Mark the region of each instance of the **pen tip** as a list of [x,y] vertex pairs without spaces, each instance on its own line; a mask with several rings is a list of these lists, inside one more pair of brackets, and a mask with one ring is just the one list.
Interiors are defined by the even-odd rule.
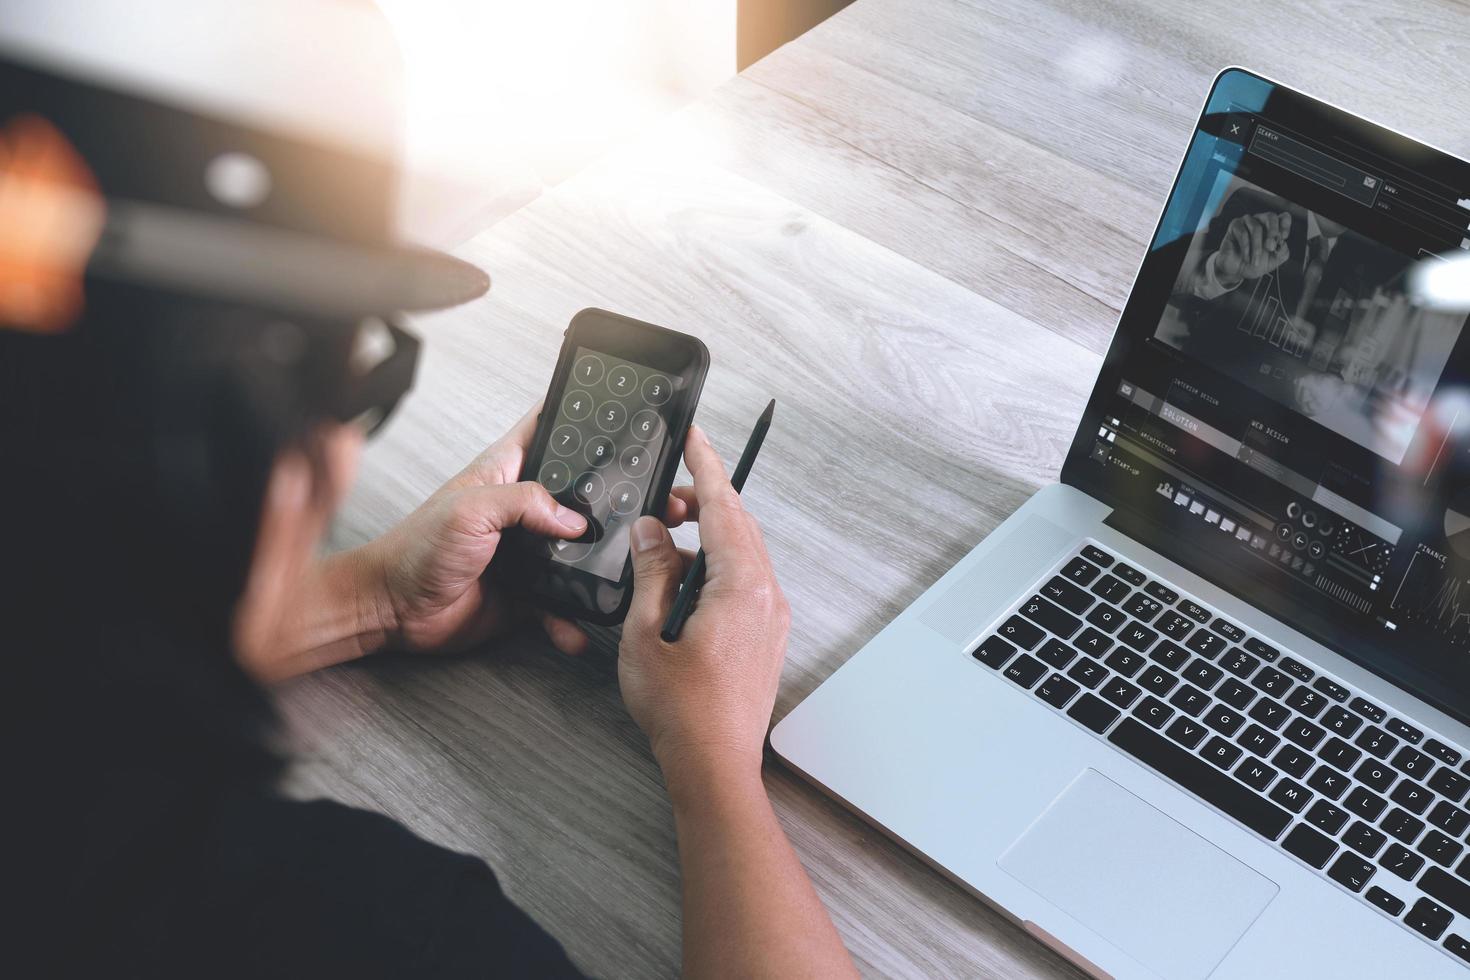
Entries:
[[773,397],[769,402],[762,415],[763,418],[768,421],[772,418],[776,404],[776,400]]

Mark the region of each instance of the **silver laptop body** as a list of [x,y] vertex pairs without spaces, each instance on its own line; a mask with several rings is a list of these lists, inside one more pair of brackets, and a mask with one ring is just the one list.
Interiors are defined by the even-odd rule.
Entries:
[[1414,286],[1416,267],[1470,242],[1470,165],[1240,68],[1216,77],[1058,483],[1040,490],[776,726],[770,743],[786,763],[1088,971],[1118,977],[1451,977],[1470,967],[1470,533],[1470,407],[1470,345],[1463,312],[1440,310]]

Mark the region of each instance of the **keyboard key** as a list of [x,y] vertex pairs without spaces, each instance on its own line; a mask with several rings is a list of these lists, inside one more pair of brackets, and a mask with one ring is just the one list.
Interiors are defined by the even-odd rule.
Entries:
[[998,629],[998,634],[1007,641],[1027,650],[1033,650],[1045,637],[1044,632],[1038,627],[1019,616],[1013,615]]
[[1169,699],[1169,703],[1192,717],[1196,717],[1206,708],[1210,700],[1208,696],[1191,685],[1186,683],[1177,690]]
[[1342,804],[1351,811],[1369,820],[1375,820],[1387,805],[1387,801],[1362,786],[1353,788]]
[[1038,594],[1032,596],[1020,609],[1021,614],[1033,622],[1062,638],[1068,638],[1081,628],[1081,622],[1078,618],[1051,601]]
[[1213,660],[1223,652],[1228,645],[1225,640],[1217,635],[1206,630],[1197,630],[1184,642],[1188,648],[1206,659]]
[[1425,823],[1400,808],[1395,808],[1388,813],[1379,824],[1384,831],[1406,844],[1412,844],[1425,827]]
[[1068,676],[1083,686],[1089,689],[1095,689],[1107,677],[1107,671],[1102,665],[1087,657],[1081,657],[1067,672]]
[[1247,651],[1267,662],[1275,662],[1279,656],[1279,649],[1255,637],[1245,639],[1243,645]]
[[1423,737],[1422,731],[1398,718],[1391,718],[1384,724],[1388,731],[1412,744],[1418,744]]
[[1365,750],[1378,759],[1386,759],[1389,755],[1399,744],[1399,740],[1382,729],[1374,725],[1368,725],[1354,740],[1354,744]]
[[1417,846],[1416,850],[1437,863],[1447,867],[1453,864],[1464,850],[1464,846],[1439,831],[1430,829],[1426,833]]
[[1454,837],[1461,837],[1470,826],[1470,813],[1446,801],[1439,801],[1431,811],[1427,818],[1429,822]]
[[1414,854],[1398,844],[1391,844],[1379,859],[1379,864],[1397,876],[1406,881],[1412,880],[1426,862],[1421,856]]
[[1272,790],[1269,795],[1270,799],[1294,813],[1299,813],[1312,798],[1312,794],[1302,786],[1289,778],[1283,777]]
[[1131,593],[1132,589],[1125,583],[1111,575],[1105,575],[1092,586],[1091,591],[1104,600],[1115,604],[1121,602]]
[[1221,657],[1220,663],[1223,668],[1241,679],[1248,679],[1260,665],[1260,661],[1238,647],[1234,647]]
[[1158,635],[1154,630],[1135,622],[1130,622],[1118,635],[1122,643],[1140,652],[1146,652],[1158,639]]
[[1267,787],[1278,774],[1276,770],[1265,763],[1251,756],[1246,756],[1239,766],[1235,770],[1236,777],[1249,786],[1259,791],[1264,791]]
[[1335,805],[1324,800],[1320,800],[1313,804],[1306,815],[1306,820],[1330,835],[1334,835],[1341,829],[1348,819],[1348,813]]
[[1362,715],[1377,724],[1382,724],[1386,718],[1386,710],[1360,696],[1355,698],[1349,703],[1349,707],[1354,711]]
[[1076,651],[1064,643],[1054,638],[1048,638],[1035,653],[1038,657],[1055,668],[1064,669],[1077,655]]
[[1117,631],[1126,621],[1126,617],[1120,610],[1106,602],[1102,602],[1086,615],[1086,621],[1103,632],[1111,634]]
[[1121,715],[1119,711],[1092,694],[1083,694],[1066,713],[1094,732],[1101,733]]
[[1453,877],[1439,868],[1431,867],[1423,876],[1418,883],[1423,892],[1461,915],[1470,916],[1470,885],[1464,881]]
[[1029,690],[1044,675],[1048,672],[1048,668],[1040,661],[1026,654],[1022,654],[1009,664],[1002,672],[1004,677]]
[[1227,736],[1233,735],[1245,721],[1243,715],[1225,705],[1216,703],[1205,714],[1203,720],[1207,726]]
[[1269,728],[1274,730],[1280,728],[1290,716],[1290,712],[1278,702],[1268,697],[1262,697],[1248,710],[1249,717]]
[[1285,674],[1273,668],[1265,667],[1255,674],[1251,684],[1263,692],[1278,698],[1284,697],[1286,693],[1294,686],[1294,682]]
[[1305,752],[1295,746],[1287,745],[1277,752],[1272,761],[1276,766],[1298,778],[1303,778],[1314,764],[1313,758]]
[[1005,663],[1016,650],[1014,646],[997,636],[990,636],[971,653],[973,657],[992,669],[997,669]]
[[1041,588],[1041,593],[1051,600],[1074,614],[1082,614],[1096,601],[1086,592],[1069,581],[1059,576],[1054,576]]
[[1361,750],[1355,748],[1339,738],[1333,737],[1319,749],[1317,754],[1323,761],[1345,770],[1355,764],[1362,756]]
[[1194,600],[1184,599],[1178,603],[1178,607],[1183,613],[1199,623],[1203,624],[1209,622],[1211,618],[1209,611],[1193,601]]
[[1421,898],[1415,904],[1403,920],[1409,927],[1431,939],[1438,939],[1448,927],[1453,917],[1447,909],[1428,898]]
[[1461,753],[1447,745],[1434,738],[1430,738],[1424,745],[1424,751],[1436,758],[1447,765],[1452,766],[1458,765],[1461,760]]
[[1222,618],[1217,618],[1209,625],[1213,631],[1233,642],[1238,643],[1242,642],[1246,637],[1245,631],[1236,625]]
[[1445,937],[1443,944],[1444,948],[1452,954],[1466,962],[1470,962],[1470,941],[1454,933]]
[[1120,647],[1107,657],[1104,662],[1109,667],[1122,676],[1131,678],[1145,665],[1146,661],[1142,655],[1134,651]]
[[1165,732],[1169,737],[1191,749],[1197,746],[1208,732],[1202,725],[1186,716],[1180,716],[1170,724]]
[[1279,737],[1273,734],[1257,724],[1251,724],[1237,738],[1237,743],[1255,754],[1264,758],[1279,744]]
[[1195,658],[1184,669],[1181,673],[1186,680],[1207,691],[1213,687],[1219,681],[1223,675],[1220,669],[1200,658]]
[[1079,691],[1079,686],[1058,673],[1053,673],[1036,688],[1037,695],[1046,703],[1056,708],[1062,708]]
[[1408,746],[1404,746],[1392,759],[1392,764],[1404,774],[1420,779],[1424,778],[1433,764],[1430,757]]
[[1178,682],[1178,678],[1156,665],[1150,665],[1138,676],[1138,682],[1146,689],[1157,695],[1166,695]]
[[1325,731],[1310,721],[1298,718],[1291,721],[1282,732],[1287,739],[1307,750],[1313,749],[1325,735]]
[[1157,582],[1150,582],[1143,587],[1145,592],[1165,605],[1172,605],[1179,600],[1179,594],[1173,590]]
[[1439,767],[1428,781],[1429,787],[1442,796],[1453,802],[1459,802],[1470,788],[1470,778],[1456,773],[1446,767]]
[[1285,700],[1287,705],[1307,717],[1314,718],[1319,714],[1328,703],[1323,695],[1305,686],[1298,686]]
[[1149,654],[1150,658],[1162,664],[1170,670],[1178,670],[1188,661],[1189,655],[1184,649],[1169,641],[1162,641]]
[[1368,889],[1365,895],[1369,902],[1392,916],[1396,917],[1404,911],[1405,903],[1395,895],[1377,886],[1373,886]]
[[1401,781],[1390,794],[1390,800],[1412,813],[1419,815],[1425,813],[1433,797],[1424,787],[1407,779]]
[[1314,673],[1310,668],[1291,658],[1288,657],[1281,660],[1279,664],[1281,669],[1291,674],[1299,680],[1304,681],[1309,681],[1313,678]]
[[1223,769],[1229,769],[1243,754],[1242,750],[1228,742],[1218,736],[1212,736],[1201,752],[1202,757]]
[[1304,824],[1297,824],[1282,842],[1283,849],[1299,858],[1314,868],[1322,869],[1338,848],[1337,842]]
[[1373,865],[1349,852],[1345,852],[1336,860],[1328,871],[1328,877],[1355,893],[1362,891],[1376,871]]
[[1089,544],[1083,547],[1081,551],[1081,555],[1096,565],[1105,568],[1113,564],[1114,560],[1113,556],[1093,545]]
[[1348,777],[1343,773],[1327,765],[1320,765],[1312,774],[1306,783],[1310,788],[1333,800],[1338,799],[1347,790],[1349,783]]
[[1095,628],[1088,627],[1072,641],[1072,645],[1082,653],[1098,658],[1102,657],[1105,653],[1113,647],[1114,641]]
[[1126,564],[1120,563],[1112,569],[1112,573],[1129,584],[1135,587],[1142,586],[1146,580],[1146,576],[1140,571]]
[[1084,585],[1089,583],[1098,576],[1100,569],[1095,565],[1081,557],[1074,557],[1061,571],[1061,576]]
[[1385,764],[1368,759],[1357,770],[1354,775],[1357,780],[1372,789],[1380,793],[1385,792],[1397,777],[1397,773]]
[[1356,820],[1343,836],[1343,842],[1349,847],[1361,854],[1370,858],[1374,857],[1387,841],[1387,836],[1360,820]]
[[1123,606],[1124,611],[1139,621],[1146,623],[1163,610],[1163,605],[1156,600],[1138,591]]
[[1322,716],[1321,723],[1327,730],[1343,737],[1350,737],[1358,731],[1362,724],[1362,720],[1359,716],[1349,713],[1346,709],[1339,706],[1330,707]]
[[1154,728],[1159,728],[1174,714],[1174,710],[1157,699],[1151,696],[1146,698],[1135,707],[1132,712],[1133,716],[1142,720]]
[[1237,679],[1228,677],[1214,695],[1220,700],[1239,710],[1244,710],[1256,696],[1254,689]]
[[1124,679],[1114,676],[1105,683],[1101,690],[1103,698],[1120,708],[1127,709],[1141,693],[1141,689]]
[[1152,769],[1215,806],[1257,833],[1271,840],[1277,839],[1292,820],[1287,812],[1265,800],[1247,787],[1135,720],[1125,718],[1108,737],[1110,742]]
[[1347,689],[1326,677],[1319,677],[1312,684],[1313,688],[1321,692],[1336,701],[1342,702],[1347,700],[1349,693]]
[[1187,637],[1194,628],[1194,623],[1186,617],[1176,612],[1170,611],[1159,618],[1154,625],[1163,637],[1178,641]]

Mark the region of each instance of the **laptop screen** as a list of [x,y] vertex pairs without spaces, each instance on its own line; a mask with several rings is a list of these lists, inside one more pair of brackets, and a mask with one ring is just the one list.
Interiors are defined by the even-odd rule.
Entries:
[[1194,134],[1064,468],[1063,479],[1116,507],[1109,522],[1276,617],[1463,719],[1470,715],[1470,334],[1465,313],[1427,307],[1412,286],[1415,266],[1470,247],[1470,164],[1241,70],[1229,69],[1217,79]]

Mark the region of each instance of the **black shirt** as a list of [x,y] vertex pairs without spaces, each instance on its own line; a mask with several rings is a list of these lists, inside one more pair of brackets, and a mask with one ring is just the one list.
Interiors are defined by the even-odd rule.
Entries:
[[9,974],[21,962],[35,965],[11,975],[249,977],[391,977],[580,976],[558,943],[507,898],[483,861],[426,842],[387,817],[329,802],[294,802],[274,792],[280,761],[234,720],[269,717],[264,700],[231,665],[212,657],[212,670],[140,690],[137,683],[98,683],[84,676],[29,704],[38,716],[6,753],[16,761],[9,792],[7,890],[23,901],[0,959]]

